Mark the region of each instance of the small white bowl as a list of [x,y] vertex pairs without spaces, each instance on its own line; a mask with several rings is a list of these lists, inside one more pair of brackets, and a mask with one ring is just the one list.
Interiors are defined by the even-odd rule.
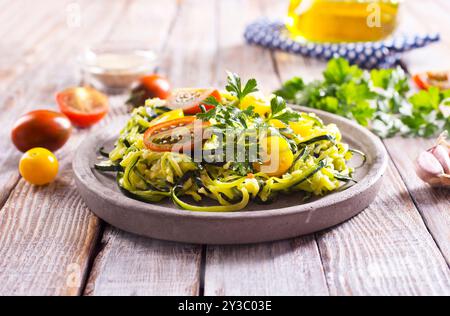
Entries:
[[157,54],[143,43],[138,42],[118,41],[116,42],[107,42],[96,44],[86,48],[79,58],[80,66],[86,83],[106,92],[115,93],[121,93],[128,89],[130,89],[137,80],[144,75],[153,73],[157,60]]

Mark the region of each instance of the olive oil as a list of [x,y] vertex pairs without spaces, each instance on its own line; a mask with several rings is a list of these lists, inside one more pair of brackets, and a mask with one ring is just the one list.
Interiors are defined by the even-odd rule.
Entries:
[[397,16],[399,4],[399,0],[291,0],[288,11],[287,27],[294,38],[303,38],[311,41],[322,42],[350,42],[375,41],[383,39],[390,35],[395,29],[397,22]]

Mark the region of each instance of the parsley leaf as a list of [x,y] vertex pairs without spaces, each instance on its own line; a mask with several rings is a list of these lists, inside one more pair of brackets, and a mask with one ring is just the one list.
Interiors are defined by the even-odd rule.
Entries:
[[296,121],[300,118],[300,114],[287,108],[285,100],[279,96],[275,96],[271,101],[271,112],[268,118],[268,120],[272,119],[276,119],[281,121],[286,124],[290,121]]
[[245,96],[251,93],[258,91],[257,86],[257,80],[253,79],[248,80],[243,89],[242,88],[241,79],[237,74],[229,72],[227,72],[227,81],[226,90],[235,96],[241,101]]
[[219,103],[215,97],[211,96],[207,97],[203,102],[202,100],[202,104],[206,105],[210,105],[215,107],[219,105]]
[[285,82],[282,88],[276,91],[275,90],[275,94],[287,100],[291,100],[296,98],[296,93],[301,90],[304,89],[305,85],[303,81],[300,77],[295,77]]
[[333,59],[329,62],[325,71],[323,75],[327,83],[332,84],[342,84],[349,81],[354,77],[360,77],[363,71],[356,66],[350,66],[346,59],[340,58],[336,58],[338,59]]
[[284,99],[278,96],[275,97],[271,99],[271,111],[272,115],[276,115],[286,109],[286,103]]

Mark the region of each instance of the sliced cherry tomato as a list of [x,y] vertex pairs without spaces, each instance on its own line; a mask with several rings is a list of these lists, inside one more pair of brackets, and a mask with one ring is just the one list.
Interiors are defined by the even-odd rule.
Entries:
[[413,79],[418,88],[426,90],[432,87],[436,87],[442,90],[450,89],[450,71],[446,72],[429,72],[417,74],[413,76]]
[[209,123],[198,120],[193,116],[189,116],[161,123],[151,127],[144,133],[144,143],[147,148],[153,151],[162,152],[168,152],[172,151],[179,152],[184,152],[193,149],[196,144],[201,144],[203,140],[203,132],[206,127],[209,126]]
[[426,78],[424,78],[423,74],[417,74],[412,77],[412,78],[414,82],[418,88],[424,90],[428,89],[428,84],[426,82]]
[[164,77],[156,74],[152,74],[141,78],[138,86],[133,89],[130,97],[127,103],[137,107],[144,105],[146,100],[152,98],[167,99],[170,95],[171,87],[169,81]]
[[182,108],[185,115],[194,115],[202,111],[200,105],[203,105],[207,111],[215,107],[214,106],[201,103],[211,96],[215,98],[219,103],[221,100],[221,96],[219,91],[214,89],[206,89],[182,88],[180,89],[174,89],[170,97],[167,102],[169,107],[174,108]]
[[74,88],[69,88],[57,94],[56,99],[60,109],[70,120],[75,126],[82,127],[88,127],[100,121],[107,113],[109,109],[107,96],[92,88],[88,87],[76,87]]

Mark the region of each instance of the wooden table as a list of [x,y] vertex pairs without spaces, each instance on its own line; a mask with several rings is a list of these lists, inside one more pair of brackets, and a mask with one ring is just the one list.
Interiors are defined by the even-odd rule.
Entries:
[[[428,188],[414,175],[413,162],[419,151],[431,145],[433,140],[396,138],[384,140],[391,159],[381,192],[369,208],[346,223],[319,233],[284,241],[244,246],[202,246],[159,241],[128,234],[104,223],[89,211],[76,191],[71,166],[72,153],[91,130],[77,130],[63,149],[56,153],[62,165],[57,181],[45,187],[33,187],[19,177],[17,166],[20,154],[10,142],[9,130],[19,115],[35,108],[55,108],[54,93],[60,89],[81,83],[75,57],[84,46],[95,42],[113,40],[146,40],[162,53],[157,71],[168,76],[175,86],[224,86],[225,70],[232,70],[246,77],[256,77],[266,93],[271,91],[293,75],[300,75],[307,79],[317,78],[325,63],[245,45],[242,35],[245,25],[261,15],[282,16],[287,8],[287,1],[258,0],[162,1],[136,0],[69,0],[13,1],[1,0],[0,5],[0,109],[1,143],[0,163],[0,294],[79,295],[331,295],[435,295],[450,294],[450,195],[448,190]],[[412,71],[433,68],[450,67],[449,1],[444,0],[407,0],[403,8],[402,29],[409,31],[443,31],[442,43],[405,55],[403,62]],[[112,112],[96,129],[104,128],[125,112],[122,98],[112,98]]]

